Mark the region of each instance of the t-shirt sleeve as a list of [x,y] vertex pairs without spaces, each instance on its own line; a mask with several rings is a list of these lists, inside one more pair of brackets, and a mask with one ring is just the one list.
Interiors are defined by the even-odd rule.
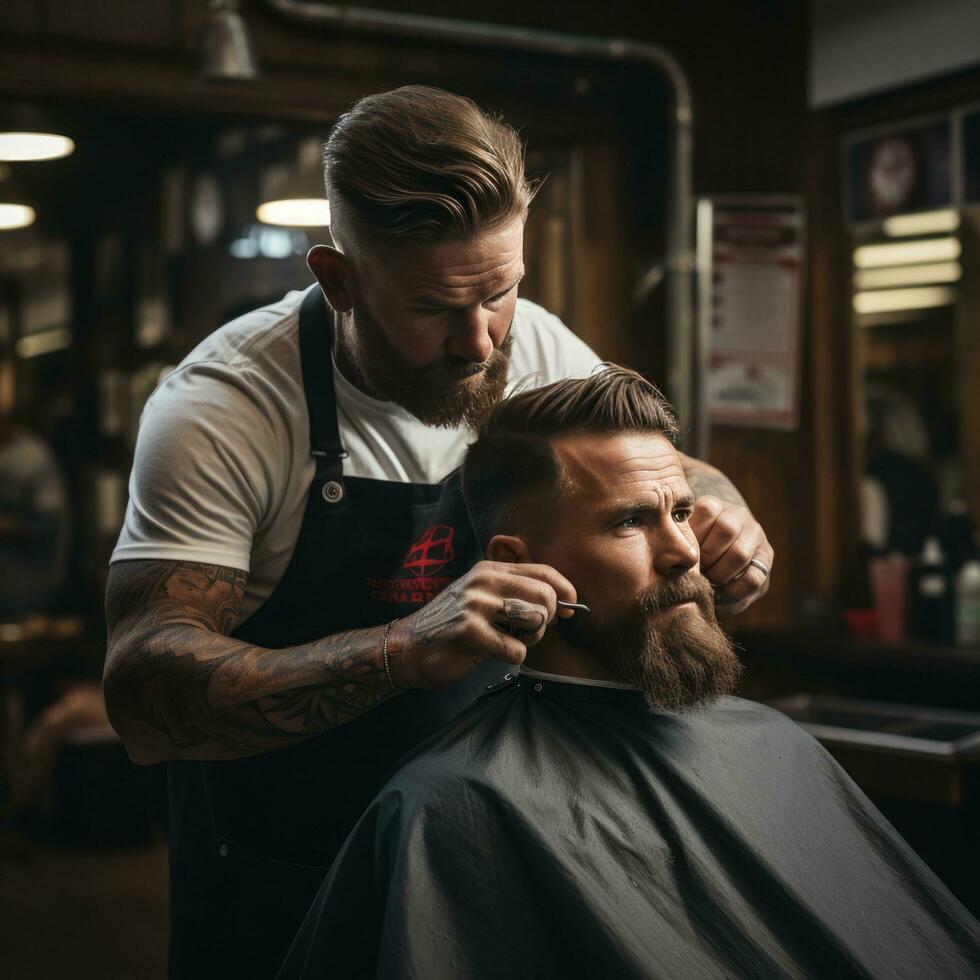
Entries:
[[129,488],[129,499],[122,530],[110,561],[141,559],[176,560],[218,564],[249,571],[253,537],[261,526],[286,472],[280,449],[287,441],[276,429],[281,423],[265,398],[259,380],[221,363],[207,362],[183,366],[168,376],[148,401],[141,418]]
[[566,378],[588,377],[601,361],[600,357],[556,316],[529,300],[520,300],[519,314],[520,318],[519,330],[515,336],[514,361],[514,381],[519,384],[524,377],[534,377],[541,385]]

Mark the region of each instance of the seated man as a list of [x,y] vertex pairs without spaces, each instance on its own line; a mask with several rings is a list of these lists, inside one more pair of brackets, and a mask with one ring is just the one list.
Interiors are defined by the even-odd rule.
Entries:
[[631,370],[612,367],[588,379],[563,381],[510,398],[493,411],[463,464],[464,494],[491,561],[548,563],[567,577],[590,610],[566,619],[553,608],[512,601],[500,620],[523,628],[530,649],[518,676],[490,692],[412,755],[371,804],[340,852],[285,962],[280,977],[526,978],[910,978],[974,978],[980,975],[980,928],[813,737],[775,710],[731,696],[742,668],[715,617],[711,587],[699,571],[698,543],[687,522],[694,504],[672,441],[677,427],[660,393]]

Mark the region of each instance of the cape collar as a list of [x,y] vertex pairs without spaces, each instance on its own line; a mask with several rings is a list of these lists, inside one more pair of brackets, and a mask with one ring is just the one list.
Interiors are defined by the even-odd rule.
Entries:
[[526,677],[561,683],[620,690],[639,691],[634,685],[597,679],[591,679],[559,674],[555,674],[536,670],[520,665],[514,672]]

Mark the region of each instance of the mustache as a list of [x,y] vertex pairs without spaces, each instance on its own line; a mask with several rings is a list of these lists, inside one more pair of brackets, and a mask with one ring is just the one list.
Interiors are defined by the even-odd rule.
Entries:
[[499,359],[500,351],[496,350],[486,362],[472,362],[451,356],[437,366],[436,373],[452,380],[461,380],[487,371]]
[[690,572],[667,581],[640,594],[637,598],[637,604],[641,613],[647,616],[654,616],[673,606],[686,602],[695,602],[705,614],[713,613],[713,590],[707,578],[699,573]]
[[499,348],[495,348],[485,362],[473,362],[450,354],[441,360],[418,370],[420,382],[432,382],[461,380],[483,373],[491,375],[496,371],[508,369],[513,343],[513,333],[509,330]]

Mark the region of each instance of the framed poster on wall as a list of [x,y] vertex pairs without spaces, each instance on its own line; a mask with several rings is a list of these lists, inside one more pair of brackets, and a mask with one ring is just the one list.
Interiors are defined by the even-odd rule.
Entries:
[[769,195],[755,196],[732,195],[713,197],[712,293],[712,345],[707,368],[707,398],[711,423],[782,429],[796,429],[799,418],[799,354],[802,304],[801,289],[804,256],[805,216],[802,197]]

